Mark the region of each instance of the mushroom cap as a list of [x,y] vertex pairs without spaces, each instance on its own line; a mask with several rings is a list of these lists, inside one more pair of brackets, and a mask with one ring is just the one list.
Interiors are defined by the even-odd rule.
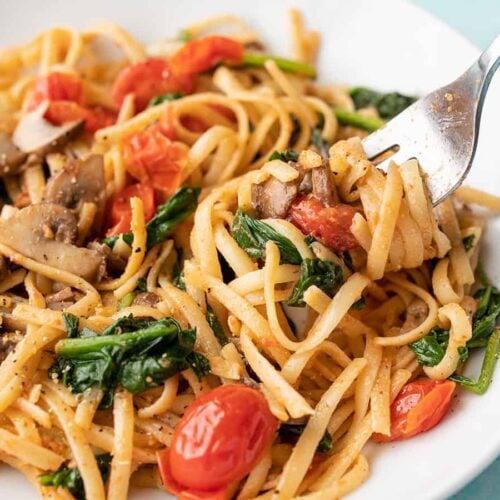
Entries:
[[95,280],[103,263],[103,258],[98,252],[85,248],[79,248],[72,244],[76,237],[77,231],[77,223],[74,214],[68,209],[56,204],[48,203],[41,203],[24,208],[7,220],[0,220],[0,243],[10,247],[21,254],[39,262],[76,275],[90,281]]
[[47,109],[48,101],[44,101],[37,109],[24,115],[19,122],[13,134],[13,141],[16,147],[25,153],[33,154],[39,157],[43,157],[48,153],[57,149],[63,146],[69,141],[79,135],[84,131],[84,120],[78,120],[64,123],[60,126],[56,126],[44,119],[44,115]]

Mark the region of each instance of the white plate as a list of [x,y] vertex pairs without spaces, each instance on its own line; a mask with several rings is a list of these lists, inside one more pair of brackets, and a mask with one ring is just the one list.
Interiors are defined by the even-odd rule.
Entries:
[[[393,0],[374,2],[367,0],[346,1],[336,0],[295,0],[291,2],[306,14],[308,25],[318,30],[322,37],[320,72],[321,80],[362,84],[382,89],[423,93],[452,80],[472,62],[479,51],[460,35],[430,15],[409,3]],[[483,397],[462,393],[457,399],[449,416],[434,430],[405,442],[368,448],[372,471],[370,479],[352,495],[353,499],[383,498],[387,500],[425,500],[444,498],[454,493],[498,456],[500,449],[500,368],[489,391]],[[24,41],[50,25],[63,24],[84,27],[97,20],[110,19],[123,25],[142,40],[151,41],[176,33],[178,29],[207,15],[225,12],[239,14],[260,31],[275,53],[286,55],[290,47],[286,10],[291,3],[285,0],[253,0],[249,1],[213,0],[206,2],[187,0],[71,0],[1,0],[0,5],[0,46]],[[492,85],[484,116],[477,161],[467,182],[500,194],[500,180],[498,160],[498,131],[493,110],[500,109],[500,77]],[[34,491],[20,475],[6,467],[0,466],[0,500],[12,499],[13,494],[24,500],[37,498]],[[484,253],[488,270],[495,281],[500,284],[500,266],[493,256],[500,243],[500,224],[498,220],[489,224]],[[152,500],[166,498],[166,493],[141,490],[132,494],[132,498]]]

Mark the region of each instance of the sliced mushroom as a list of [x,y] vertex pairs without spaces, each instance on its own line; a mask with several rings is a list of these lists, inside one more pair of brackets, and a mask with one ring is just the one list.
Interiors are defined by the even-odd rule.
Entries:
[[292,203],[299,191],[299,183],[295,181],[284,183],[273,177],[271,177],[263,183],[252,186],[252,203],[255,210],[257,211],[259,218],[284,218],[286,215]]
[[27,154],[19,149],[14,143],[8,134],[0,131],[0,177],[7,175],[14,175],[18,173],[23,165],[27,158]]
[[139,293],[134,299],[132,304],[134,305],[143,306],[148,306],[153,307],[160,301],[160,297],[156,294],[152,292],[142,292],[144,293]]
[[60,171],[49,179],[44,191],[43,200],[50,203],[55,203],[79,213],[84,203],[95,203],[97,210],[94,219],[93,228],[95,232],[99,232],[103,223],[105,208],[105,188],[103,158],[101,155],[92,155],[84,160],[72,160]]
[[79,248],[71,244],[75,240],[77,232],[76,218],[71,211],[59,205],[46,203],[27,207],[21,210],[7,221],[0,221],[0,243],[5,244],[20,253],[39,262],[82,277],[88,280],[93,280],[97,277],[100,266],[103,265],[103,257],[96,251],[84,248]]
[[314,197],[321,201],[324,206],[329,207],[335,206],[338,202],[333,176],[327,161],[323,161],[323,164],[319,167],[311,169],[312,179],[312,192]]
[[426,318],[428,314],[428,307],[424,301],[416,297],[409,305],[406,312],[406,318],[401,328],[401,333],[405,333],[412,330],[421,324]]
[[15,331],[13,332],[7,332],[0,334],[0,362],[4,361],[10,352],[13,351],[18,343],[23,337],[22,333],[19,331]]
[[55,126],[43,118],[49,102],[44,102],[35,110],[26,114],[19,122],[13,134],[13,142],[22,152],[42,157],[48,153],[57,149],[63,146],[69,141],[81,134],[84,129],[84,121],[80,120],[64,123],[59,126]]
[[112,275],[110,276],[121,274],[124,270],[128,261],[118,254],[112,251],[108,245],[96,241],[92,241],[86,247],[94,251],[95,251],[102,256],[103,262],[102,267],[100,270],[100,274],[101,278]]

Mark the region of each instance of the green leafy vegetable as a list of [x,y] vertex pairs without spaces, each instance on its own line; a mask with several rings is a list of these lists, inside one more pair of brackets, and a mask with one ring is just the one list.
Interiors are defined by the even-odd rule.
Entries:
[[206,318],[209,325],[213,331],[215,336],[222,347],[229,342],[222,327],[219,321],[212,308],[208,305],[206,314]]
[[[281,424],[278,432],[280,436],[283,440],[291,440],[301,435],[305,428],[305,424]],[[327,453],[331,451],[333,446],[333,441],[331,436],[328,431],[326,431],[318,444],[317,448],[317,452],[323,453]]]
[[172,92],[168,93],[156,96],[151,99],[148,104],[148,107],[153,107],[163,103],[173,101],[183,97],[185,94],[182,92]]
[[500,356],[500,330],[497,330],[491,334],[487,344],[479,377],[478,376],[477,382],[463,375],[453,375],[449,378],[456,382],[466,389],[480,395],[484,394],[490,386],[498,357]]
[[207,358],[202,354],[198,352],[192,352],[187,358],[188,364],[193,370],[199,380],[200,380],[204,377],[210,373],[210,364]]
[[172,284],[179,289],[183,291],[187,291],[186,285],[184,281],[184,274],[183,269],[181,264],[183,259],[183,253],[182,249],[176,249],[177,258],[173,266],[172,273]]
[[68,338],[73,338],[78,336],[78,332],[79,318],[76,316],[70,313],[63,313],[63,319]]
[[324,158],[329,158],[329,151],[331,144],[322,137],[322,131],[319,127],[315,127],[312,131],[311,136],[311,142],[317,149],[319,154]]
[[338,108],[334,108],[334,112],[338,120],[341,125],[347,125],[355,127],[369,132],[373,132],[383,126],[385,122],[378,118],[371,117],[367,117],[358,113],[353,112]]
[[463,244],[466,251],[468,251],[473,247],[475,240],[475,236],[476,235],[472,234],[462,239],[463,243]]
[[275,151],[270,155],[268,160],[270,161],[275,160],[280,160],[286,162],[293,161],[291,162],[296,162],[298,159],[298,153],[292,149],[287,149],[282,152]]
[[134,292],[131,292],[127,294],[119,301],[118,308],[121,309],[131,306],[133,302],[136,295]]
[[267,241],[272,241],[278,246],[281,256],[281,263],[300,264],[302,260],[300,253],[289,239],[283,236],[266,223],[252,217],[238,209],[232,225],[232,235],[240,247],[251,257],[255,259],[265,259],[265,248]]
[[[43,486],[58,487],[62,487],[68,490],[76,500],[85,500],[86,498],[83,481],[79,469],[76,467],[69,467],[63,464],[57,471],[44,473],[38,476],[39,481]],[[110,465],[112,457],[109,453],[96,455],[96,461],[104,483],[107,481],[109,475]]]
[[390,119],[394,117],[416,101],[416,97],[406,96],[397,92],[384,93],[380,93],[370,89],[362,87],[351,88],[350,95],[355,105],[356,109],[363,108],[370,106],[374,106],[377,110],[381,118]]
[[290,306],[303,307],[307,304],[304,301],[304,293],[310,286],[315,285],[331,297],[336,293],[343,282],[343,274],[340,266],[330,261],[317,259],[306,258],[301,262],[300,273],[300,277],[295,285],[291,295],[286,303]]
[[[475,297],[478,302],[478,307],[474,315],[472,323],[472,335],[465,348],[461,348],[459,352],[461,363],[465,362],[469,354],[469,350],[474,348],[488,346],[489,353],[495,348],[490,346],[492,335],[495,333],[497,321],[500,314],[500,292],[494,287],[489,286],[476,292]],[[420,365],[429,366],[435,366],[441,361],[447,349],[449,338],[449,331],[438,327],[434,327],[429,334],[410,345],[416,356]],[[484,364],[487,375],[489,370],[494,370],[490,367],[492,355],[487,352]],[[466,386],[465,378],[454,374],[454,380],[458,377]],[[469,387],[472,383],[467,378]],[[480,386],[482,391],[484,380]]]
[[142,293],[147,292],[147,281],[146,277],[142,277],[138,279],[136,285],[138,291]]
[[[200,192],[200,188],[196,187],[182,187],[176,191],[166,203],[158,207],[155,216],[146,224],[147,236],[147,248],[149,249],[165,241],[174,227],[188,217],[196,208],[198,199]],[[130,245],[133,243],[133,236],[132,231],[121,235],[109,236],[102,241],[112,248],[120,236],[121,236],[126,243]]]
[[254,67],[262,67],[269,60],[273,60],[282,71],[303,75],[312,78],[316,78],[316,69],[308,64],[297,61],[290,60],[266,54],[251,52],[246,52],[243,54],[242,65]]
[[59,378],[73,393],[81,393],[92,387],[96,386],[105,391],[102,407],[108,407],[112,402],[115,388],[120,384],[129,391],[135,394],[149,388],[159,385],[172,375],[192,366],[198,375],[205,372],[208,362],[204,364],[203,360],[204,356],[199,353],[194,353],[196,330],[183,330],[173,318],[164,318],[157,321],[127,316],[117,320],[99,335],[89,329],[82,329],[77,338],[64,339],[58,342],[55,348],[57,360],[50,370],[51,376]]
[[363,296],[361,298],[352,304],[351,309],[356,310],[360,310],[366,307],[366,301]]

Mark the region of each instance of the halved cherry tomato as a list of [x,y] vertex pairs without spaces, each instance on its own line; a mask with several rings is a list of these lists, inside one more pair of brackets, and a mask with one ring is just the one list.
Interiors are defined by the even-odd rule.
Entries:
[[219,387],[199,397],[192,403],[175,429],[170,448],[160,451],[157,456],[161,476],[165,486],[172,492],[181,498],[202,499],[223,499],[230,484],[245,477],[256,464],[264,452],[272,443],[278,423],[272,414],[264,397],[259,391],[240,384],[231,384]]
[[339,204],[333,207],[326,207],[317,199],[311,196],[302,196],[296,199],[291,206],[288,214],[291,222],[299,228],[303,233],[313,236],[335,251],[341,252],[358,246],[358,242],[350,231],[352,220],[356,212],[355,208],[349,205],[343,204]]
[[163,125],[159,123],[143,131],[130,136],[125,143],[124,152],[125,159],[129,173],[140,181],[149,183],[156,189],[172,194],[180,184],[182,172],[187,163],[187,148],[184,144],[172,141],[164,134]]
[[193,75],[208,71],[213,68],[218,64],[222,62],[237,64],[241,62],[243,57],[244,47],[242,43],[227,37],[221,36],[208,36],[203,38],[189,41],[178,51],[170,58],[169,63],[173,72],[178,75],[185,74],[189,74]]
[[140,111],[144,109],[152,98],[159,95],[171,92],[183,92],[188,93],[192,91],[193,85],[193,80],[192,76],[184,74],[177,74],[172,71],[169,63],[165,59],[151,58],[144,61],[134,64],[123,69],[117,77],[113,85],[112,92],[112,96],[116,104],[120,106],[127,94],[133,93],[135,97],[135,103],[136,111]]
[[438,424],[450,408],[452,396],[456,386],[455,382],[447,380],[440,380],[420,379],[410,383],[404,386],[391,406],[391,432],[390,436],[375,434],[373,439],[378,442],[386,442],[405,439],[426,431]]
[[41,102],[45,100],[54,101],[71,101],[79,104],[83,104],[83,89],[81,80],[76,76],[67,73],[57,72],[53,72],[44,76],[38,77],[34,86],[33,92],[28,105],[28,110],[32,110],[38,107]]
[[107,232],[107,236],[112,236],[130,231],[130,226],[132,214],[131,212],[130,199],[133,197],[139,197],[143,203],[145,220],[148,221],[152,218],[155,212],[154,191],[152,187],[147,184],[142,183],[138,183],[126,187],[115,196],[111,205],[110,218],[110,222],[112,226]]
[[85,120],[85,131],[93,133],[100,129],[113,124],[116,120],[116,114],[101,107],[89,108],[82,106],[75,102],[67,101],[51,101],[43,117],[53,124],[58,125],[68,121],[81,120]]

